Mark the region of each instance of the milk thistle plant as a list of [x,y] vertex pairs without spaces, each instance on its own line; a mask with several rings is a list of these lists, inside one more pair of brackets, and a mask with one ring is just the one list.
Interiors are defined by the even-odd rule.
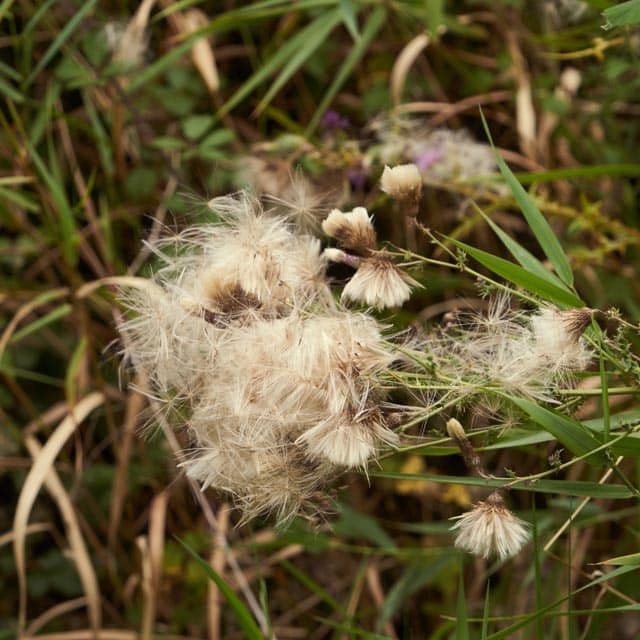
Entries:
[[[207,205],[218,222],[189,228],[154,245],[159,264],[146,286],[123,289],[122,300],[131,315],[120,325],[127,359],[146,379],[168,422],[186,431],[191,444],[180,466],[204,488],[212,487],[232,495],[245,521],[261,514],[273,514],[278,522],[288,522],[295,514],[321,515],[326,508],[327,492],[336,476],[347,470],[365,470],[382,455],[421,442],[420,427],[452,412],[487,411],[513,419],[514,409],[526,412],[540,403],[557,404],[560,392],[571,389],[574,374],[588,368],[595,354],[582,335],[593,322],[595,311],[582,307],[562,309],[552,299],[574,295],[554,282],[550,302],[477,274],[450,248],[451,265],[473,274],[495,289],[485,313],[450,313],[441,327],[398,333],[371,311],[398,309],[422,284],[407,269],[443,262],[378,243],[373,217],[364,206],[327,211],[320,225],[326,248],[309,223],[309,207],[289,204],[284,215],[278,193],[263,201],[247,192],[212,199]],[[505,559],[517,553],[528,538],[527,526],[506,508],[500,492],[494,492],[455,522],[456,546],[481,556]],[[439,246],[444,242],[416,224],[422,184],[419,169],[412,164],[384,168],[380,188],[404,208],[408,230],[424,232]],[[447,432],[460,449],[471,473],[488,478],[460,422],[453,418],[447,423]],[[332,262],[345,264],[352,272],[338,299],[326,270]],[[308,203],[302,181],[295,177],[299,203]],[[516,305],[516,297],[525,298],[528,308]]]

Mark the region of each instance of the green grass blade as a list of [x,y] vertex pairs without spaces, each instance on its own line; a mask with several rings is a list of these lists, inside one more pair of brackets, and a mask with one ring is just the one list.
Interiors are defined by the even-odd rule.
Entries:
[[8,82],[1,78],[0,79],[0,94],[4,99],[8,98],[19,104],[25,101],[24,96],[15,88]]
[[564,306],[575,307],[581,307],[585,304],[573,293],[557,286],[545,279],[509,261],[503,259],[454,239],[450,239],[455,245],[462,249],[486,267],[495,273],[545,300]]
[[[533,542],[534,564],[535,598],[536,609],[539,610],[542,608],[542,592],[541,555],[538,522],[538,518],[535,501],[535,497],[532,500],[532,534]],[[541,639],[544,638],[544,618],[541,616],[536,619],[537,629],[537,638]]]
[[63,255],[66,261],[72,266],[77,263],[78,255],[78,239],[74,215],[63,188],[59,182],[54,177],[29,141],[25,140],[25,144],[30,155],[32,161],[46,186],[50,192],[57,209],[59,216],[60,227],[59,231]]
[[340,0],[339,3],[342,15],[342,20],[355,42],[360,38],[357,22],[355,9],[351,0]]
[[331,609],[344,615],[343,607],[319,584],[310,578],[289,561],[284,560],[279,564],[288,571],[295,578],[308,589],[331,607]]
[[356,65],[367,50],[369,45],[379,32],[385,21],[387,14],[384,6],[378,6],[372,13],[366,23],[361,36],[349,53],[330,86],[325,93],[323,98],[307,127],[305,134],[308,138],[317,126],[323,114]]
[[72,310],[72,305],[65,303],[29,324],[13,334],[8,344],[14,344],[45,327],[70,314]]
[[599,564],[606,564],[628,566],[636,566],[640,565],[640,552],[638,553],[615,557],[598,563]]
[[454,560],[458,557],[458,553],[453,553],[439,558],[434,562],[427,564],[420,562],[410,565],[389,591],[380,609],[375,628],[376,632],[380,633],[387,622],[392,619],[406,601],[415,593],[434,580],[439,573]]
[[4,0],[0,5],[0,21],[2,21],[9,10],[13,4],[15,0]]
[[324,29],[324,26],[332,23],[337,24],[340,19],[340,13],[338,9],[334,10],[315,20],[302,29],[290,39],[263,64],[234,94],[221,108],[218,113],[219,117],[225,115],[241,102],[256,88],[269,77],[276,73],[278,69],[299,52],[308,38],[312,37],[313,32],[319,29]]
[[260,113],[271,101],[276,94],[323,43],[332,31],[341,21],[341,14],[337,10],[317,18],[304,29],[305,37],[300,46],[288,60],[273,83],[256,108],[256,112]]
[[254,619],[249,611],[239,598],[222,577],[215,572],[208,562],[199,556],[192,548],[179,538],[176,538],[179,544],[193,557],[210,579],[214,582],[229,604],[234,613],[239,624],[245,636],[249,640],[264,640],[264,637]]
[[569,286],[573,286],[573,274],[568,260],[556,235],[542,214],[496,150],[485,118],[481,111],[482,122],[487,136],[494,151],[499,168],[526,220],[544,252],[555,269],[559,277]]
[[537,258],[515,240],[506,233],[488,216],[476,205],[474,205],[476,210],[485,220],[504,245],[524,269],[548,281],[558,287],[568,291],[567,286],[541,263]]
[[481,636],[481,640],[486,640],[488,633],[490,613],[490,581],[491,580],[487,579],[487,583],[485,595],[485,601],[484,605],[482,625]]
[[[510,400],[530,417],[534,421],[550,433],[571,452],[579,456],[584,456],[601,444],[582,424],[566,416],[540,406],[535,403],[525,399],[511,397]],[[604,455],[600,454],[594,457],[586,458],[589,463],[596,464],[604,463]]]
[[431,474],[419,474],[384,471],[369,471],[370,477],[384,478],[392,480],[413,480],[446,484],[456,484],[468,486],[477,486],[487,488],[499,488],[508,486],[510,490],[529,491],[548,494],[557,494],[571,496],[599,498],[625,499],[636,496],[634,492],[626,486],[619,484],[600,484],[596,482],[586,481],[553,480],[541,479],[531,482],[519,482],[514,483],[514,479],[486,479],[463,476],[454,476]]
[[459,581],[456,610],[456,627],[455,640],[469,640],[470,636],[469,631],[468,615],[467,610],[467,605],[464,586],[464,575],[463,564],[461,561],[461,567],[459,575]]
[[97,0],[88,0],[73,16],[56,37],[38,62],[33,70],[25,81],[24,88],[28,87],[39,74],[42,71],[79,26],[86,16],[95,6]]

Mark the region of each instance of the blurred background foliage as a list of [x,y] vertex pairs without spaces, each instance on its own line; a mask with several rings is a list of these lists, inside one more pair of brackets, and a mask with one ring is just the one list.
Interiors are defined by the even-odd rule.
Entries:
[[[561,239],[576,273],[576,288],[591,308],[617,307],[632,322],[639,317],[638,243],[639,39],[633,25],[602,30],[605,1],[354,0],[122,2],[0,1],[0,284],[1,464],[0,637],[13,638],[20,618],[13,515],[30,468],[60,420],[92,391],[103,397],[55,458],[55,477],[35,500],[26,534],[27,637],[91,638],[91,624],[102,627],[100,638],[251,638],[242,616],[254,616],[280,638],[574,638],[635,638],[639,632],[637,576],[631,571],[581,590],[608,569],[593,564],[638,550],[638,510],[634,499],[591,499],[550,552],[529,550],[503,566],[464,558],[452,548],[447,519],[484,495],[473,487],[415,479],[415,474],[462,476],[465,468],[453,448],[398,455],[384,461],[384,470],[405,475],[405,479],[369,479],[356,474],[340,482],[338,513],[317,532],[302,521],[279,533],[268,520],[237,528],[223,496],[205,494],[205,510],[176,467],[170,443],[160,434],[139,432],[149,413],[142,398],[121,380],[115,322],[120,312],[108,277],[144,273],[153,265],[143,239],[208,218],[201,205],[205,198],[266,180],[284,181],[299,169],[320,190],[349,205],[365,204],[375,215],[381,199],[376,186],[386,154],[380,133],[407,115],[424,130],[465,131],[480,144],[487,143],[477,108],[481,105],[496,144]],[[441,175],[427,179],[420,223],[497,255],[509,256],[472,204],[472,200],[534,254],[540,251],[508,194],[477,178]],[[432,268],[421,276],[426,287],[395,320],[399,325],[435,321],[462,296],[477,300],[475,283],[462,274]],[[579,505],[580,497],[522,491],[512,503],[545,543]],[[553,443],[487,452],[491,469],[534,473],[553,461]],[[209,559],[234,593],[254,592],[254,604],[227,607],[220,588],[174,538]],[[638,420],[633,393],[611,398],[612,411]],[[403,241],[396,219],[381,209],[378,224],[389,241]],[[598,481],[599,471],[581,463],[556,479]],[[601,416],[600,397],[586,397],[577,409],[580,420]],[[637,485],[639,468],[632,459],[625,471]],[[427,239],[418,238],[419,251],[434,251]],[[426,436],[438,435],[438,426],[425,425]],[[608,611],[623,605],[636,614]]]

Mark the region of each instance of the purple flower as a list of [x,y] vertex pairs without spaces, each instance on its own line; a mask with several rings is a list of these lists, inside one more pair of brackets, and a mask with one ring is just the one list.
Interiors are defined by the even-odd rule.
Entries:
[[340,113],[334,110],[329,110],[324,113],[321,122],[322,128],[326,131],[337,131],[346,129],[350,124],[349,120],[346,116],[342,116]]
[[348,179],[350,186],[353,191],[359,191],[363,189],[365,185],[367,177],[366,171],[360,166],[351,169],[348,174]]
[[443,152],[440,148],[434,147],[436,148],[427,148],[416,156],[414,162],[421,172],[426,170],[443,158]]

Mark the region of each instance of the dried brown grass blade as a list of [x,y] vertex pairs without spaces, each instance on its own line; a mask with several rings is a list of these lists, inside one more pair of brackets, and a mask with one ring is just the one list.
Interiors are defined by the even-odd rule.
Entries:
[[[211,554],[210,561],[212,567],[216,573],[225,579],[224,570],[226,562],[225,558],[226,534],[229,522],[229,517],[230,509],[225,502],[220,508],[218,512],[218,528],[214,535],[214,548]],[[207,602],[207,623],[209,640],[221,640],[220,629],[220,591],[214,581],[210,580],[208,585]]]
[[35,634],[40,629],[59,616],[64,615],[87,604],[87,598],[83,596],[56,605],[50,608],[31,622],[25,631],[25,635],[29,636]]
[[101,287],[110,285],[124,287],[130,287],[155,291],[160,288],[148,279],[131,276],[109,276],[93,281],[87,282],[76,290],[75,294],[76,298],[80,299],[84,298],[97,289]]
[[[45,486],[57,505],[64,522],[67,538],[74,562],[76,566],[86,598],[90,624],[96,631],[101,625],[101,598],[97,579],[81,530],[80,525],[71,500],[55,469],[51,467],[45,479]],[[25,445],[35,461],[43,450],[34,436],[28,436],[25,441]]]
[[108,547],[114,549],[117,538],[128,488],[128,470],[134,436],[138,418],[146,402],[144,396],[132,390],[127,399],[122,435],[117,444],[115,452],[117,460],[117,465],[111,495],[110,514],[108,534]]
[[[34,523],[27,526],[25,531],[26,535],[30,535],[34,533],[37,533],[46,531],[50,531],[52,527],[50,523]],[[1,547],[14,541],[15,536],[14,531],[10,531],[0,536],[0,547]]]
[[19,596],[19,610],[18,623],[19,631],[23,632],[26,621],[26,588],[25,543],[26,533],[29,515],[34,502],[60,450],[77,427],[94,409],[102,404],[104,400],[103,393],[93,392],[81,400],[60,423],[36,457],[33,465],[25,481],[20,494],[14,517],[13,528],[14,536],[14,554],[18,578]]
[[390,79],[392,100],[394,107],[398,106],[401,101],[401,97],[408,72],[418,56],[429,44],[429,37],[423,33],[413,38],[402,50],[398,56],[393,66]]
[[[191,50],[191,57],[195,66],[200,74],[209,92],[214,95],[218,92],[220,83],[214,53],[210,43],[204,36],[196,40]],[[186,33],[191,33],[207,25],[209,21],[206,15],[201,11],[197,9],[192,9],[184,13],[184,25]]]
[[155,604],[153,596],[152,575],[148,540],[146,536],[140,536],[136,538],[136,543],[141,555],[142,583],[143,604],[140,636],[141,640],[152,640],[153,634],[153,625],[155,617]]
[[[139,636],[137,632],[118,629],[103,629],[96,631],[88,629],[74,631],[43,634],[35,636],[22,636],[20,640],[139,640]],[[163,640],[171,640],[171,636],[165,636]]]
[[142,554],[143,591],[145,598],[145,603],[143,615],[143,622],[141,635],[143,640],[152,640],[157,608],[157,602],[162,571],[165,534],[165,528],[166,512],[169,494],[167,489],[155,496],[151,503],[149,515],[149,539],[142,537],[138,539],[138,545]]

